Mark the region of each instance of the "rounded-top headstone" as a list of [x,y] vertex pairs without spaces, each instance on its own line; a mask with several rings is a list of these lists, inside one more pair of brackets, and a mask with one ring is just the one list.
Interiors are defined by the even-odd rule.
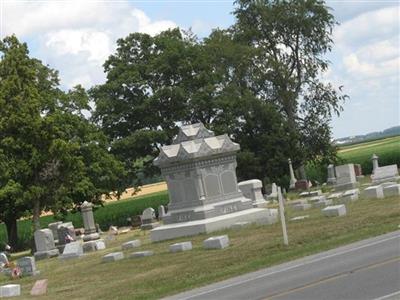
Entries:
[[150,207],[151,208],[147,208],[143,211],[142,216],[142,220],[150,220],[155,218],[155,211],[154,209]]

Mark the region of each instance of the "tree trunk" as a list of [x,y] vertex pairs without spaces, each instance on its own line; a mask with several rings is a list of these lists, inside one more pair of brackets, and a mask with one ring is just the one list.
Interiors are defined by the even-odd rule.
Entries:
[[33,213],[33,227],[34,231],[41,229],[40,222],[40,212],[41,214],[40,205],[40,201],[38,200],[34,200]]
[[16,218],[13,216],[10,217],[5,219],[5,223],[4,221],[6,227],[8,239],[8,243],[12,248],[12,249],[14,252],[17,248],[18,241],[17,222]]

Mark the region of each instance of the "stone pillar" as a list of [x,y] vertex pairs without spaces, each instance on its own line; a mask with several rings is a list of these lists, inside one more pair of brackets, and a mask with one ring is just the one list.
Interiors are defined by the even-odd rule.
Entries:
[[332,185],[336,184],[335,168],[333,164],[329,164],[331,165],[328,165],[327,170],[328,174],[327,183],[328,185]]
[[371,158],[373,166],[373,170],[372,173],[374,174],[376,169],[379,167],[378,163],[378,159],[379,157],[375,154],[373,154]]
[[295,184],[297,181],[294,175],[294,173],[291,160],[289,157],[288,161],[290,174],[290,184],[289,188],[291,189],[295,189]]
[[86,241],[94,240],[99,239],[99,235],[96,231],[96,226],[94,221],[93,210],[92,212],[93,206],[90,202],[85,201],[82,205],[81,208],[81,212],[83,220],[84,228],[85,230],[83,240]]

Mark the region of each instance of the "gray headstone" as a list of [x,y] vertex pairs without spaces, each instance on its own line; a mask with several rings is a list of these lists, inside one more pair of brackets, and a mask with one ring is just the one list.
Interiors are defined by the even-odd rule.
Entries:
[[21,292],[21,286],[18,284],[8,284],[6,285],[0,286],[0,298],[7,297],[9,297],[20,296]]
[[155,219],[155,211],[154,209],[150,207],[151,208],[147,208],[143,211],[142,216],[142,220],[151,220]]
[[150,256],[154,255],[154,252],[152,251],[141,251],[139,252],[134,252],[129,255],[129,258],[137,258]]
[[36,244],[36,250],[39,252],[55,249],[55,245],[52,232],[50,229],[39,229],[41,230],[36,230],[34,234],[35,246]]
[[342,205],[329,206],[321,210],[324,216],[329,216],[327,217],[334,216],[342,216],[346,215],[346,208],[344,204],[340,204]]
[[189,241],[186,242],[176,243],[169,246],[170,253],[171,252],[180,252],[185,251],[192,250],[192,243]]
[[243,182],[238,183],[238,187],[245,197],[252,200],[254,208],[255,207],[262,207],[266,205],[267,203],[264,198],[261,191],[262,187],[262,183],[261,181],[257,179],[252,179],[254,180],[241,181]]
[[162,205],[161,204],[158,208],[158,216],[159,220],[162,220],[166,214],[165,209],[166,208]]
[[383,189],[381,185],[377,185],[379,186],[371,186],[366,188],[363,193],[365,198],[384,198],[384,196]]
[[55,242],[58,241],[58,226],[62,224],[62,223],[63,222],[59,221],[57,222],[56,222],[48,224],[48,228],[52,231],[53,237],[53,238]]
[[119,260],[121,260],[125,257],[124,256],[123,252],[112,252],[114,253],[110,253],[104,256],[103,255],[102,261],[105,262],[111,262]]
[[77,241],[75,242],[67,243],[65,246],[63,253],[59,258],[62,259],[80,258],[83,254],[83,245],[81,244],[82,243]]
[[121,246],[122,250],[125,250],[135,248],[141,246],[141,241],[136,239],[136,240],[129,241],[122,244]]
[[336,191],[355,188],[360,184],[357,181],[353,164],[345,164],[347,165],[343,165],[337,166],[335,167],[336,177],[336,182],[335,187],[334,185]]
[[227,235],[221,235],[223,236],[219,236],[211,237],[203,241],[203,245],[205,249],[221,249],[225,248],[229,246],[229,239]]
[[34,257],[26,256],[27,257],[23,257],[17,260],[17,264],[20,268],[23,276],[33,276],[39,274],[39,272],[36,268],[36,265]]
[[59,244],[66,244],[67,242],[68,237],[72,238],[72,240],[76,240],[75,229],[71,222],[66,222],[68,223],[63,223],[59,225],[58,226],[57,233],[58,231],[58,238]]

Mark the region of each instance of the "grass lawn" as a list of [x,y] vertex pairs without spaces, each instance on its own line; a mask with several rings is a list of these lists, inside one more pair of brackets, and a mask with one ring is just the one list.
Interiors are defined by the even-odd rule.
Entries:
[[[301,212],[296,212],[287,207],[287,219],[300,215],[309,215],[310,217],[302,221],[288,221],[287,224],[290,246],[283,247],[280,222],[267,226],[251,226],[237,231],[227,230],[211,234],[154,243],[150,243],[147,232],[136,230],[117,236],[115,240],[108,242],[107,249],[94,253],[86,254],[84,258],[60,262],[57,258],[36,262],[41,274],[35,277],[28,277],[18,280],[12,281],[4,276],[0,276],[0,284],[13,283],[21,283],[23,296],[17,299],[31,299],[29,292],[36,280],[47,278],[49,282],[48,294],[39,299],[154,299],[173,294],[262,268],[298,258],[359,240],[397,230],[400,223],[400,197],[392,197],[383,199],[367,200],[362,198],[354,203],[347,204],[347,216],[327,218],[322,216],[319,209],[313,209]],[[155,256],[124,260],[111,263],[102,263],[101,258],[104,254],[120,250],[120,246],[123,242],[137,238],[141,239],[143,245],[135,250],[154,250]],[[210,235],[229,234],[231,246],[222,250],[202,250],[202,241]],[[194,250],[180,253],[169,253],[168,246],[173,242],[192,240]]]

